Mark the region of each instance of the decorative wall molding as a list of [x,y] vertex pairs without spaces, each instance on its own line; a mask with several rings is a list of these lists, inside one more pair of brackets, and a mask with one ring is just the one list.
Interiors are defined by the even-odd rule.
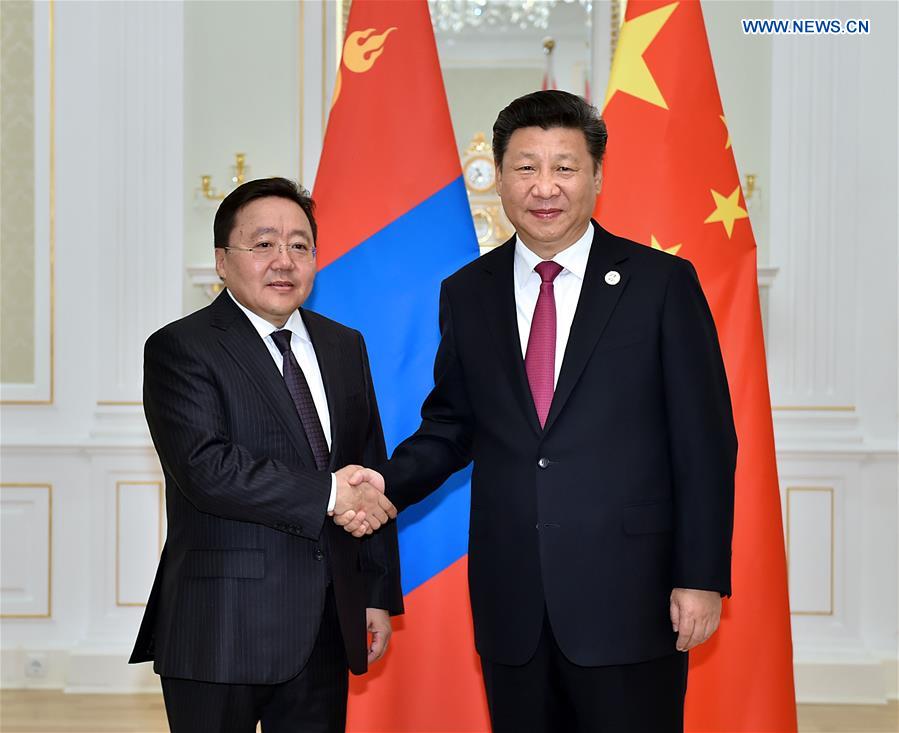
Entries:
[[54,37],[55,27],[55,2],[51,1],[33,3],[34,93],[34,242],[20,245],[34,248],[34,307],[33,338],[34,381],[30,383],[5,383],[0,386],[0,401],[4,404],[36,406],[53,404],[55,396],[56,278],[55,257],[56,251],[55,218],[56,172],[56,94],[55,90],[56,50]]
[[155,575],[164,540],[164,489],[162,481],[117,480],[115,484],[115,605],[121,607],[137,606],[144,607]]
[[106,235],[96,254],[104,296],[99,303],[99,365],[97,399],[103,402],[134,402],[140,399],[144,339],[159,327],[181,315],[183,212],[182,200],[183,90],[183,9],[180,3],[104,3],[96,16],[102,38],[97,125],[103,145],[96,165],[106,200],[103,213]]
[[836,542],[834,494],[834,486],[786,486],[785,491],[785,527],[791,615],[834,616],[834,559]]
[[778,466],[783,504],[788,561],[797,699],[802,702],[880,702],[897,695],[895,640],[897,597],[895,516],[897,512],[896,478],[899,465],[896,446],[866,441],[829,447],[819,443],[778,450]]
[[[859,117],[859,43],[798,44],[785,35],[772,38],[773,61],[771,129],[770,240],[771,258],[781,264],[781,272],[769,295],[768,352],[772,399],[776,405],[852,405],[856,402],[854,357],[857,345],[854,324],[857,283],[857,258],[846,255],[858,240],[857,221],[863,217],[858,192],[861,183],[855,146],[844,146],[838,141],[863,139],[866,131]],[[806,2],[776,2],[775,17],[806,17],[816,9]]]
[[193,286],[201,288],[205,296],[211,301],[224,287],[222,280],[217,274],[214,265],[195,265],[186,267],[187,274],[190,282]]
[[51,484],[31,483],[2,483],[0,487],[0,514],[3,567],[3,585],[0,589],[0,618],[49,619],[52,614],[53,557],[52,502],[53,489]]

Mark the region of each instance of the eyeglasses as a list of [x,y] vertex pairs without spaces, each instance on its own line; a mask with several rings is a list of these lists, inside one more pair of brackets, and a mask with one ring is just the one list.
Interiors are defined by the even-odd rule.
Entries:
[[286,251],[291,260],[298,262],[308,262],[315,258],[316,251],[316,247],[310,247],[306,244],[300,243],[285,245],[276,245],[266,242],[262,242],[250,248],[229,246],[222,248],[227,251],[233,251],[248,252],[252,254],[254,260],[261,261],[269,261],[273,259],[282,251]]

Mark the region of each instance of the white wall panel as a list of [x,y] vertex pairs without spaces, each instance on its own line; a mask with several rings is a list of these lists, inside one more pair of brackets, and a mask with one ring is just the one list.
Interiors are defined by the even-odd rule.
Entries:
[[34,105],[34,241],[21,243],[21,247],[33,247],[35,252],[34,287],[34,383],[5,383],[0,386],[0,399],[4,403],[16,403],[28,405],[50,404],[54,403],[55,373],[55,269],[54,265],[55,239],[54,205],[56,192],[55,129],[56,116],[54,86],[54,75],[56,68],[56,50],[53,39],[55,18],[52,3],[36,2],[33,7]]
[[51,616],[52,540],[52,487],[48,484],[3,484],[0,488],[0,558],[2,562],[0,581],[0,616],[14,618],[46,618]]
[[117,481],[115,486],[116,498],[116,606],[144,606],[154,579],[163,542],[163,486],[161,481]]
[[834,491],[832,487],[805,487],[787,486],[786,491],[786,523],[790,602],[791,614],[832,615],[834,595]]
[[96,17],[102,42],[96,125],[102,142],[95,167],[101,192],[101,240],[95,248],[102,292],[98,312],[98,403],[102,406],[140,402],[143,344],[150,333],[180,315],[182,264],[183,212],[180,202],[182,158],[183,100],[183,7],[178,3],[103,3]]

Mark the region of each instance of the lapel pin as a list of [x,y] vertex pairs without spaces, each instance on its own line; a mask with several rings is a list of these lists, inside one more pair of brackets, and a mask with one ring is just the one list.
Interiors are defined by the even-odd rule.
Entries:
[[617,285],[620,281],[621,277],[619,272],[612,270],[607,272],[605,276],[605,282],[609,285]]

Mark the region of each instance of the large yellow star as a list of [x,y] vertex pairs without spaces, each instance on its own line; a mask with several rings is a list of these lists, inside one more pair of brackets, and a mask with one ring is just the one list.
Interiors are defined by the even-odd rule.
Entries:
[[710,191],[715,203],[716,208],[703,223],[722,222],[728,237],[731,238],[735,220],[748,217],[748,212],[739,205],[740,187],[739,184],[730,195],[726,197],[713,189]]
[[654,235],[651,235],[651,248],[665,252],[672,255],[677,255],[678,252],[682,245],[681,243],[665,248],[661,246]]
[[724,115],[720,115],[720,118],[723,124],[724,123],[727,134],[727,137],[725,145],[725,150],[730,149],[731,147],[731,138],[727,124],[726,119]]
[[617,91],[621,91],[665,109],[669,109],[657,84],[643,58],[643,54],[680,3],[676,2],[639,16],[624,23],[621,29],[617,48],[611,70],[605,103],[605,107]]

